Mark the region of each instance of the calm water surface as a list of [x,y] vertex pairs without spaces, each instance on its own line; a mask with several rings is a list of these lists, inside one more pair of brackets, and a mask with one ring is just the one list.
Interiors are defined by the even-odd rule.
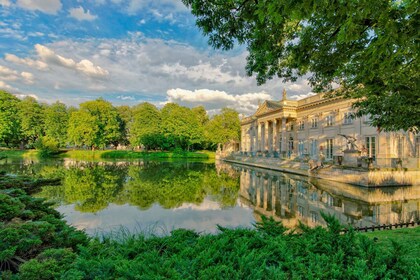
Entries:
[[46,198],[54,202],[57,210],[63,214],[68,222],[78,228],[83,229],[89,234],[101,234],[124,229],[134,232],[165,234],[176,228],[185,228],[208,233],[217,232],[217,225],[228,227],[252,227],[252,224],[260,220],[260,215],[273,216],[289,227],[295,227],[299,221],[310,226],[325,225],[320,212],[332,213],[344,224],[351,224],[355,226],[365,226],[418,220],[420,216],[420,186],[412,187],[369,189],[334,182],[310,179],[306,177],[224,163],[139,161],[133,162],[85,162],[65,159],[60,161],[33,162],[28,160],[14,161],[0,161],[0,169],[13,173],[63,178],[62,185],[45,187],[36,196]]

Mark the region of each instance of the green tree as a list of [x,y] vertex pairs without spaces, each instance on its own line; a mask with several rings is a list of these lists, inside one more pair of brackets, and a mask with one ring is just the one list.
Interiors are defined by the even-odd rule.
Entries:
[[4,143],[8,147],[12,146],[16,146],[20,141],[21,128],[20,119],[18,115],[19,106],[20,100],[11,94],[4,91],[0,90],[0,143]]
[[117,110],[113,107],[111,103],[102,99],[98,99],[93,101],[88,101],[80,104],[80,109],[72,113],[69,120],[68,136],[71,142],[79,146],[84,145],[94,148],[103,148],[112,143],[115,147],[121,140],[122,142],[124,136],[123,129],[123,123],[119,115]]
[[160,146],[162,141],[160,130],[160,124],[161,120],[160,111],[153,105],[149,103],[145,102],[137,105],[133,107],[132,111],[133,113],[132,122],[130,126],[130,143],[135,146],[144,145],[147,150],[151,148],[156,148]]
[[53,139],[58,143],[60,147],[64,147],[67,142],[67,132],[69,116],[66,105],[57,101],[51,105],[46,106],[44,113],[44,130],[46,136]]
[[126,105],[121,105],[123,106],[117,106],[116,108],[122,121],[122,127],[123,135],[122,139],[121,144],[126,145],[130,144],[127,138],[129,137],[129,126],[131,125],[132,121],[132,117],[133,113],[131,108],[130,107]]
[[190,150],[191,145],[204,141],[204,132],[203,127],[195,116],[191,109],[179,105],[174,103],[168,103],[162,108],[161,112],[162,116],[161,129],[165,137],[166,137],[172,141],[174,147]]
[[249,75],[256,74],[258,83],[262,84],[276,76],[287,81],[295,81],[299,76],[307,75],[315,91],[330,90],[335,83],[341,85],[341,89],[333,94],[356,99],[354,105],[360,115],[369,113],[372,117],[372,124],[385,130],[414,129],[420,128],[420,64],[418,60],[420,46],[419,33],[420,19],[419,2],[412,0],[391,1],[385,0],[374,1],[362,0],[355,1],[271,0],[264,1],[250,0],[232,0],[220,1],[198,0],[183,0],[197,18],[197,25],[209,39],[209,44],[216,48],[231,49],[238,43],[247,45],[248,53],[246,70]]
[[19,115],[21,124],[22,134],[21,138],[23,146],[24,145],[28,144],[32,146],[39,137],[43,136],[44,130],[44,108],[35,98],[31,97],[25,97],[19,104]]
[[205,131],[206,138],[212,148],[214,148],[219,143],[223,144],[231,140],[235,141],[239,141],[240,133],[240,125],[239,114],[235,110],[228,108],[223,108],[220,114],[216,115],[208,122],[206,126]]

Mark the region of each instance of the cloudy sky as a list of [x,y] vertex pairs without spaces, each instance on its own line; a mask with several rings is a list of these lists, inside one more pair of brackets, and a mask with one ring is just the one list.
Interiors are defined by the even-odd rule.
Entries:
[[161,107],[166,102],[175,102],[190,107],[204,105],[209,112],[214,112],[223,107],[232,107],[246,115],[253,113],[256,109],[259,100],[280,99],[283,88],[287,90],[289,97],[306,96],[311,90],[304,79],[292,84],[284,84],[279,80],[273,80],[262,86],[257,86],[254,77],[247,77],[244,70],[247,53],[244,45],[227,52],[214,50],[207,45],[207,40],[196,27],[194,18],[180,0],[85,0],[0,0],[0,88],[23,96],[32,95],[42,102],[52,103],[59,100],[69,105],[76,105],[82,102],[102,97],[116,105],[126,104],[131,105],[146,101]]

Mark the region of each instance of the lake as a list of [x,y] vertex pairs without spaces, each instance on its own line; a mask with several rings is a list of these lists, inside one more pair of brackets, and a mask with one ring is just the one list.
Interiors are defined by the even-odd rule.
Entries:
[[123,161],[89,162],[65,159],[36,162],[30,160],[0,161],[0,169],[11,173],[62,178],[62,186],[46,186],[36,196],[45,198],[54,203],[56,209],[63,214],[66,221],[91,235],[122,231],[166,234],[177,228],[185,228],[207,233],[217,233],[217,225],[225,227],[250,227],[261,219],[261,215],[272,216],[290,228],[296,227],[300,222],[309,226],[325,225],[320,212],[333,214],[344,224],[350,224],[358,227],[365,226],[416,221],[420,218],[420,187],[377,188],[371,189],[284,173],[218,162],[152,161]]

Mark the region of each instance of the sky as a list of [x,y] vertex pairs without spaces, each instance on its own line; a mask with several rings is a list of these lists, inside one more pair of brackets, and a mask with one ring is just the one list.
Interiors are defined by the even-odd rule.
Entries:
[[187,107],[204,106],[210,114],[219,112],[221,108],[228,107],[238,110],[241,114],[249,115],[255,112],[259,102],[266,100],[280,100],[284,88],[290,98],[301,98],[311,94],[311,89],[304,78],[294,83],[284,83],[279,79],[274,79],[259,87],[254,77],[248,77],[245,72],[247,51],[245,46],[236,46],[233,50],[227,51],[215,50],[207,44],[207,39],[195,25],[195,18],[180,0],[87,0],[0,0],[0,88],[13,93],[19,97],[32,96],[41,102],[52,103],[58,100],[68,105],[76,106],[80,103],[102,97],[115,105],[135,105],[142,102],[149,102],[161,108],[168,102],[175,102]]

